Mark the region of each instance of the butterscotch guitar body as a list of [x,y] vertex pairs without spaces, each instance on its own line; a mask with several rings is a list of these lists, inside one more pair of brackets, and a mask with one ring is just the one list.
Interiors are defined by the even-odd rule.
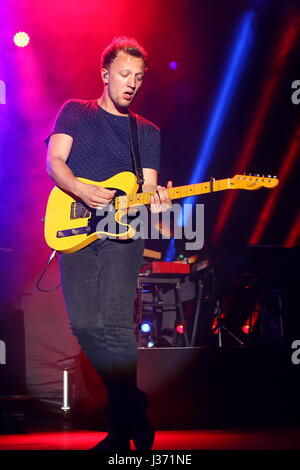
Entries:
[[[92,219],[97,220],[96,215],[96,211],[92,210],[86,206],[78,199],[56,186],[51,192],[48,199],[45,218],[45,239],[49,247],[58,251],[65,253],[72,253],[88,245],[97,239],[106,236],[110,236],[114,238],[125,239],[131,238],[135,234],[135,230],[128,224],[122,224],[121,219],[127,211],[121,209],[116,211],[114,215],[116,222],[124,229],[119,233],[112,233],[101,231],[97,231],[95,224]],[[138,186],[135,175],[130,172],[122,172],[102,182],[97,182],[82,178],[77,178],[82,182],[111,189],[117,189],[116,195],[127,195],[134,194],[138,191]]]

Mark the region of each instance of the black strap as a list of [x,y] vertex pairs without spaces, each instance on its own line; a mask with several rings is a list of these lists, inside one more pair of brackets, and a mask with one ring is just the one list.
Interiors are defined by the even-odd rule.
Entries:
[[129,123],[130,139],[131,151],[133,162],[134,172],[137,178],[137,181],[140,187],[139,190],[141,191],[144,180],[143,173],[141,165],[140,154],[138,134],[137,119],[136,115],[133,112],[129,111]]

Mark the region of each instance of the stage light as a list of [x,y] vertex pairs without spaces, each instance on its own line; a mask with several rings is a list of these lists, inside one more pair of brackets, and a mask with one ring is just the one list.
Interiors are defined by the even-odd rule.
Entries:
[[177,333],[182,334],[184,334],[184,325],[182,324],[178,324],[176,327],[176,329]]
[[248,243],[252,245],[258,244],[261,240],[266,229],[267,224],[275,210],[277,206],[277,201],[283,190],[284,185],[287,181],[293,167],[298,161],[300,145],[299,138],[300,140],[300,125],[299,125],[291,139],[287,151],[283,157],[283,161],[278,173],[278,178],[281,183],[269,195],[264,206],[261,211]]
[[296,246],[297,243],[299,238],[300,238],[300,212],[299,212],[292,226],[284,243],[284,247],[288,247],[290,248]]
[[175,260],[176,258],[176,252],[175,239],[173,238],[171,238],[165,257],[165,261],[169,261],[170,262]]
[[250,326],[249,324],[245,324],[242,328],[243,333],[245,334],[249,334],[250,330]]
[[178,66],[177,62],[173,61],[172,60],[169,64],[169,67],[170,69],[175,71],[175,69],[176,71]]
[[[243,147],[237,156],[235,165],[233,170],[233,174],[241,174],[248,168],[261,135],[265,128],[265,123],[268,118],[273,101],[284,72],[286,63],[293,47],[297,42],[298,34],[298,27],[297,22],[288,20],[278,41],[274,48],[274,52],[271,57],[269,63],[269,67],[261,93],[257,100],[256,108],[250,123],[249,129]],[[213,244],[218,244],[239,193],[234,191],[228,191],[223,198],[216,221],[213,228]],[[264,221],[266,225],[268,221],[266,217]]]
[[142,324],[141,322],[140,328],[143,333],[147,333],[151,332],[152,328],[152,326],[150,322],[146,321],[145,320]]
[[261,310],[260,301],[256,302],[253,312],[251,314],[246,320],[244,324],[241,329],[242,329],[243,333],[248,335],[249,334],[253,332],[254,327],[257,322],[259,318],[260,310]]
[[30,38],[28,34],[24,32],[19,32],[14,35],[14,42],[17,47],[25,47],[29,44],[30,40]]
[[[243,72],[249,50],[253,43],[253,34],[255,18],[255,12],[251,10],[244,13],[240,23],[226,70],[221,80],[221,85],[216,97],[216,102],[205,133],[203,142],[199,148],[195,166],[189,182],[189,184],[193,184],[201,182],[205,174],[207,167],[212,159],[216,144],[226,117],[235,92],[238,88],[238,84]],[[177,222],[178,226],[182,226],[188,223],[191,213],[191,206],[195,203],[197,196],[189,196],[183,200],[183,204],[189,204],[184,214],[180,213]]]

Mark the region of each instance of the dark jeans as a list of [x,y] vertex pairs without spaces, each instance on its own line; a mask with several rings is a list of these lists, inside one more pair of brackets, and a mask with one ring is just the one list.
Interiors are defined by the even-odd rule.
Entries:
[[72,329],[84,351],[108,389],[111,402],[126,395],[125,391],[136,387],[137,351],[133,328],[133,312],[137,278],[143,253],[144,244],[142,239],[123,241],[119,241],[108,239],[99,239],[83,249],[71,254],[60,254],[60,262],[63,291]]

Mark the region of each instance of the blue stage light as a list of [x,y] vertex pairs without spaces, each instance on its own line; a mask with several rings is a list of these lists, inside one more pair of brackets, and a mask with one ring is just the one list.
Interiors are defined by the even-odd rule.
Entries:
[[150,322],[146,321],[145,320],[142,324],[141,322],[140,328],[143,333],[150,333],[152,330],[152,326]]
[[171,238],[168,247],[165,257],[164,261],[165,260],[167,262],[172,262],[176,257],[176,249],[175,242],[174,238]]
[[[213,153],[221,127],[225,120],[226,115],[230,106],[234,92],[237,88],[237,83],[241,75],[247,56],[249,50],[252,43],[252,37],[255,14],[254,9],[244,14],[239,26],[233,46],[228,65],[224,75],[221,80],[221,87],[217,95],[217,99],[214,109],[207,127],[206,133],[202,144],[199,150],[196,160],[196,164],[192,175],[189,184],[198,183],[202,181],[209,163],[212,158]],[[187,223],[191,213],[191,206],[188,206],[184,212],[184,221],[181,213],[176,222],[180,226]],[[194,204],[197,196],[192,196],[184,199],[183,204],[187,203]]]

